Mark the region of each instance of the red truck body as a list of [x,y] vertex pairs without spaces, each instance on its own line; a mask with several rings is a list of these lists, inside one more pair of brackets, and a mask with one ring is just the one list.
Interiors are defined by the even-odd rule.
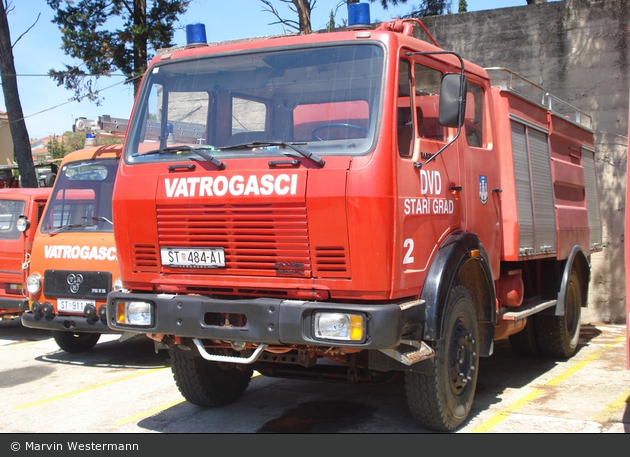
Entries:
[[113,200],[116,244],[124,290],[108,295],[108,324],[112,329],[142,332],[170,351],[176,383],[189,402],[215,407],[237,399],[247,387],[253,370],[269,376],[369,383],[404,373],[409,407],[418,423],[433,430],[454,430],[466,420],[474,394],[480,356],[491,356],[495,340],[509,337],[516,353],[570,358],[577,346],[581,308],[587,304],[591,252],[601,248],[601,230],[594,163],[594,140],[589,117],[512,72],[499,68],[486,70],[429,42],[411,36],[419,20],[403,20],[346,31],[174,48],[155,57],[145,76],[130,120]]
[[[0,190],[0,319],[10,320],[20,315],[28,306],[28,300],[23,286],[24,280],[28,274],[33,239],[43,210],[50,193],[50,189],[34,188],[5,188]],[[18,228],[18,221],[19,217],[26,217],[29,222],[27,231],[21,232]]]
[[119,281],[116,247],[114,242],[111,197],[118,169],[121,150],[120,144],[88,148],[67,154],[61,163],[51,194],[33,240],[30,272],[25,283],[28,294],[28,307],[21,317],[22,323],[25,327],[50,330],[59,347],[68,352],[81,352],[92,348],[104,333],[122,333],[108,328],[105,317],[105,305],[107,294],[114,289]]

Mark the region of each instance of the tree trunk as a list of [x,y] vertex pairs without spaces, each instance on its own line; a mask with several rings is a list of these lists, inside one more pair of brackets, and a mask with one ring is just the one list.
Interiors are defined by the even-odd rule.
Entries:
[[311,24],[311,5],[310,1],[306,0],[291,0],[295,6],[298,13],[299,19],[299,23],[300,33],[304,34],[308,34],[312,33]]
[[19,169],[22,187],[38,187],[38,182],[33,163],[31,147],[20,101],[10,35],[4,0],[0,0],[0,73],[8,120],[14,147],[14,152]]

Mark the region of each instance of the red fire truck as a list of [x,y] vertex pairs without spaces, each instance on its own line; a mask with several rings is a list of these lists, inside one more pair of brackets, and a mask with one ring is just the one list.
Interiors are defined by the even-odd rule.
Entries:
[[[627,359],[627,369],[630,369],[630,299],[628,298],[630,295],[630,247],[626,241],[625,246],[625,256],[626,288],[626,329],[627,333],[626,337]],[[625,219],[625,240],[627,240],[630,235],[630,230],[629,226],[630,222],[630,215],[626,208]],[[630,192],[630,188],[628,188],[628,180],[626,177],[626,202],[629,202]],[[628,135],[629,139],[628,143],[628,147],[630,150],[630,110],[629,112],[629,118]]]
[[20,316],[23,311],[28,308],[28,301],[23,286],[24,280],[28,273],[33,239],[42,212],[50,193],[50,189],[36,188],[1,188],[0,193],[0,320],[9,320]]
[[119,164],[121,145],[112,145],[87,148],[67,154],[62,161],[49,199],[33,240],[30,273],[24,282],[29,297],[27,310],[21,316],[22,323],[25,327],[49,330],[60,348],[73,353],[89,350],[96,345],[102,334],[122,333],[109,328],[106,322],[106,298],[108,293],[121,287],[118,270],[116,248],[114,242],[111,198]]
[[187,401],[202,406],[222,406],[242,396],[254,370],[266,376],[369,383],[404,375],[409,410],[421,426],[434,430],[453,431],[466,421],[474,398],[480,358],[492,355],[495,340],[509,337],[515,352],[562,358],[572,357],[578,344],[581,308],[587,305],[591,252],[602,248],[591,117],[514,73],[502,68],[485,69],[441,48],[418,19],[402,19],[372,27],[355,22],[345,31],[211,44],[191,27],[191,44],[159,53],[145,74],[128,126],[120,172],[113,193],[114,232],[124,290],[108,294],[108,324],[112,329],[144,333],[170,352],[175,382]]

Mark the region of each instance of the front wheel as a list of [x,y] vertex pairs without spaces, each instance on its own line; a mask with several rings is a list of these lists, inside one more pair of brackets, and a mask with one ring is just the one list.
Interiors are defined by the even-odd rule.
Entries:
[[86,351],[93,348],[99,340],[101,335],[100,333],[80,333],[68,331],[52,331],[52,336],[59,347],[63,350],[70,353],[78,353]]
[[207,361],[193,351],[186,352],[176,347],[169,349],[171,359],[173,376],[180,392],[187,401],[198,406],[209,407],[217,407],[224,406],[237,400],[245,391],[250,383],[253,372],[252,368],[248,366],[239,366],[232,364]]
[[430,368],[424,372],[405,372],[405,384],[408,404],[413,417],[423,427],[437,431],[452,431],[458,428],[467,418],[471,409],[477,381],[479,362],[479,344],[477,318],[469,291],[464,286],[457,286],[452,290],[445,311],[443,335],[436,343],[435,356],[423,363],[431,364]]

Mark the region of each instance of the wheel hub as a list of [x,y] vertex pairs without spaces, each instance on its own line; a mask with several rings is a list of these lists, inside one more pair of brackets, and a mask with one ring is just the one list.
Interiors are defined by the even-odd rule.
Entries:
[[451,381],[451,387],[454,393],[459,394],[463,391],[468,383],[472,378],[473,372],[476,368],[473,363],[476,357],[475,346],[475,341],[471,333],[460,323],[455,329],[451,343],[449,355],[449,373]]

